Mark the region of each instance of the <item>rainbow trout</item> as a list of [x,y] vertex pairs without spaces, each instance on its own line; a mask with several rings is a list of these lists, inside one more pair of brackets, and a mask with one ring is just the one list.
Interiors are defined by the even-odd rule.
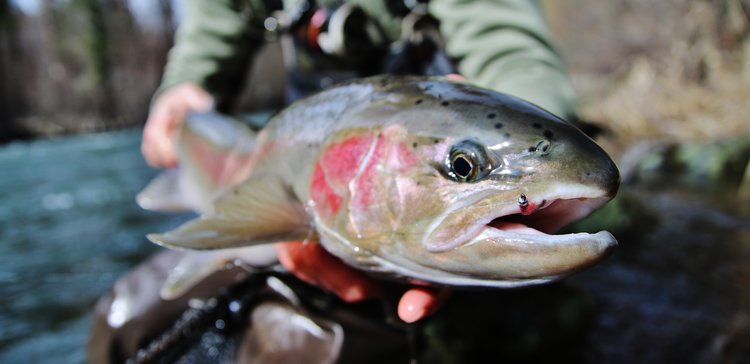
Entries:
[[560,228],[583,217],[613,197],[619,185],[619,173],[614,163],[599,146],[572,125],[532,104],[504,94],[439,78],[405,78],[377,77],[337,86],[295,103],[278,114],[256,136],[241,124],[214,117],[195,115],[186,121],[178,143],[182,172],[160,177],[138,197],[141,206],[154,209],[175,209],[185,201],[203,215],[167,233],[148,235],[151,241],[167,247],[191,249],[230,249],[240,255],[248,250],[234,248],[285,241],[318,240],[326,250],[355,268],[416,283],[456,286],[514,287],[551,281],[601,261],[617,244],[610,232],[554,235]]

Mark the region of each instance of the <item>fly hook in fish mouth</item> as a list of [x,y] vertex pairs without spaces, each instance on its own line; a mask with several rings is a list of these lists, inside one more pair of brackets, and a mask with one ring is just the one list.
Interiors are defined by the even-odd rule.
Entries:
[[528,200],[524,193],[521,193],[518,199],[518,203],[520,207],[527,207],[528,205]]

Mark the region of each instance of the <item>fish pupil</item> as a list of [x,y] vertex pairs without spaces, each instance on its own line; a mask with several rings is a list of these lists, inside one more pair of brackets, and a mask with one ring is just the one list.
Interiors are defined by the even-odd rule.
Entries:
[[465,179],[470,176],[472,171],[473,167],[472,163],[468,160],[467,160],[465,156],[457,156],[453,162],[453,169],[455,174],[459,177]]

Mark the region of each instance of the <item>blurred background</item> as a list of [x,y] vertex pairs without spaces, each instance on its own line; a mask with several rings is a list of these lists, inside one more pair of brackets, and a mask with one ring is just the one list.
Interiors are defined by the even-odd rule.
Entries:
[[151,94],[159,81],[167,50],[171,45],[175,22],[179,17],[179,1],[173,6],[171,1],[83,0],[57,1],[35,0],[3,0],[0,5],[0,105],[2,124],[0,132],[4,140],[96,131],[139,125],[146,115]]
[[[603,130],[597,139],[619,163],[624,185],[615,201],[573,229],[611,230],[621,243],[613,258],[567,281],[585,294],[575,299],[584,314],[573,320],[574,340],[563,342],[576,352],[576,362],[603,363],[750,363],[750,76],[750,0],[613,0],[605,2],[577,0],[548,0],[542,1],[551,28],[581,97],[580,116]],[[0,0],[0,229],[0,363],[49,361],[72,363],[85,361],[84,348],[93,304],[115,279],[157,249],[144,238],[145,233],[170,229],[184,218],[143,212],[133,202],[134,195],[156,174],[139,157],[140,131],[182,12],[179,0]],[[239,108],[252,111],[280,104],[282,70],[255,68]],[[528,324],[518,328],[524,341],[507,354],[513,359],[526,358],[558,337]],[[263,51],[263,58],[280,57],[274,44]]]

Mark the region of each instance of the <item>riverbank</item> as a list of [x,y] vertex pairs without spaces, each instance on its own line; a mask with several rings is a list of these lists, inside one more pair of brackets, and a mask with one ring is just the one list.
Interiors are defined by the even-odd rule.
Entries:
[[30,140],[42,138],[49,138],[80,134],[86,134],[120,130],[130,128],[134,128],[142,125],[145,120],[145,112],[143,117],[136,120],[123,117],[108,119],[104,119],[100,116],[96,115],[57,115],[53,117],[45,116],[34,116],[22,117],[15,120],[10,125],[6,125],[4,130],[0,131],[0,144],[11,142],[15,140]]

